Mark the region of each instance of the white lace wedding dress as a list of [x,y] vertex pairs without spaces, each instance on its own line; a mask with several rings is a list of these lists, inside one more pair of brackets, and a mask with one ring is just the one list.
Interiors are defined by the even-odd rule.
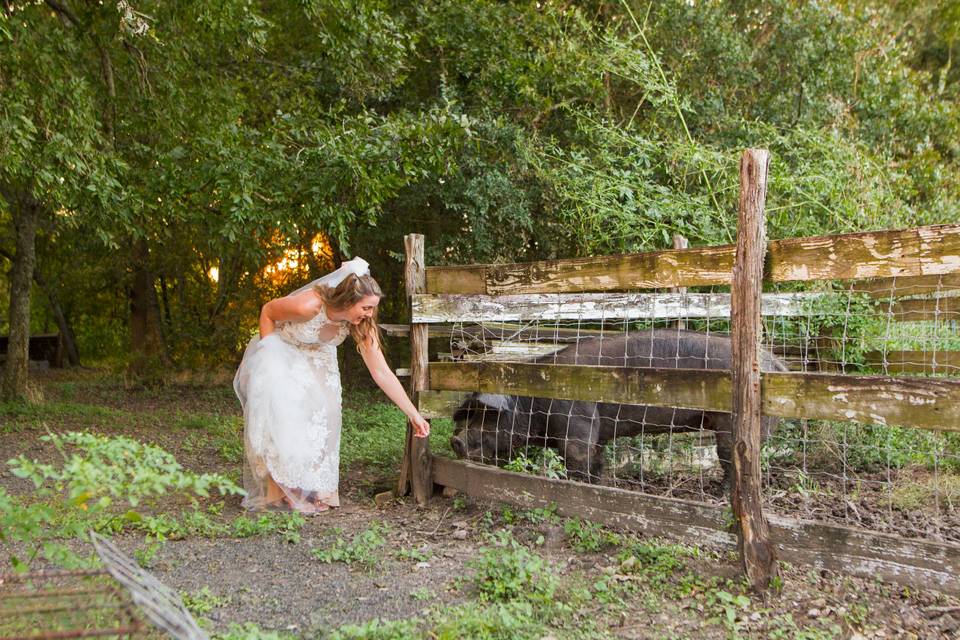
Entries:
[[341,424],[341,387],[336,348],[350,333],[345,323],[332,323],[322,310],[310,320],[299,322],[278,322],[274,332],[262,339],[254,338],[250,341],[234,381],[234,387],[243,407],[245,456],[244,487],[247,493],[242,506],[254,510],[283,508],[282,504],[267,502],[267,481],[270,476],[280,487],[294,509],[308,513],[338,505],[339,455]]

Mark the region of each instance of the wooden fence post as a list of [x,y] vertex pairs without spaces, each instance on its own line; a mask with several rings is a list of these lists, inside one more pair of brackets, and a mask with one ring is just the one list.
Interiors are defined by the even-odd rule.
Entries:
[[765,591],[777,570],[774,548],[769,538],[769,525],[762,511],[760,455],[761,437],[761,377],[759,357],[759,345],[762,326],[760,310],[766,242],[764,212],[770,152],[759,149],[746,149],[740,160],[740,194],[736,250],[731,291],[732,386],[733,464],[734,471],[731,492],[731,505],[738,527],[738,545],[745,573],[753,588],[759,592]]
[[[407,439],[398,490],[399,495],[406,494],[406,485],[408,476],[417,505],[425,505],[433,493],[432,462],[429,446],[429,438],[417,438],[413,436],[412,426],[408,424]],[[411,323],[410,332],[411,363],[410,370],[410,393],[415,406],[419,406],[419,395],[428,387],[428,324]],[[405,286],[408,303],[413,295],[426,292],[426,276],[424,254],[424,236],[420,234],[409,234],[404,237],[405,253]]]

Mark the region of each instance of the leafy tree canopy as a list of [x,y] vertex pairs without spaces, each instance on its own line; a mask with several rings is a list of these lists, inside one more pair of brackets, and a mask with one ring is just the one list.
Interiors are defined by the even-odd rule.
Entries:
[[[355,252],[369,258],[388,292],[402,291],[397,259],[404,233],[425,232],[430,264],[522,260],[664,248],[676,232],[696,244],[730,243],[735,229],[738,156],[744,147],[767,147],[773,154],[768,202],[771,238],[958,221],[958,78],[954,55],[960,30],[960,3],[772,0],[761,5],[735,0],[697,2],[433,0],[416,4],[383,0],[304,0],[298,4],[231,0],[215,3],[49,0],[4,3],[0,19],[0,160],[4,249],[10,254],[17,198],[26,193],[44,202],[50,215],[38,240],[38,267],[56,286],[85,351],[92,355],[122,349],[113,320],[128,318],[127,292],[144,272],[156,293],[158,318],[168,352],[186,362],[205,352],[219,358],[241,343],[260,304]],[[49,322],[49,311],[41,308],[33,323]]]

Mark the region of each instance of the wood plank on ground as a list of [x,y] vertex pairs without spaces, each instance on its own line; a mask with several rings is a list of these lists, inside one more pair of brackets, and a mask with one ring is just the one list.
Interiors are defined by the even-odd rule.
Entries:
[[[560,516],[583,518],[609,526],[653,536],[665,536],[693,544],[735,548],[735,538],[727,529],[726,508],[691,501],[648,495],[617,488],[558,480],[506,471],[502,469],[438,456],[433,460],[434,480],[439,484],[478,497],[497,500],[525,508],[540,508],[555,505]],[[911,539],[830,524],[804,521],[768,514],[772,538],[780,558],[790,562],[918,587],[929,588],[960,595],[960,545]]]

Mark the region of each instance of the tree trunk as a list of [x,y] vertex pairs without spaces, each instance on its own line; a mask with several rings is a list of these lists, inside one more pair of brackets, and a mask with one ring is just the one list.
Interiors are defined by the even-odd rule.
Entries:
[[159,307],[154,284],[154,278],[149,266],[149,250],[146,240],[140,239],[135,242],[133,258],[134,272],[130,296],[131,371],[136,374],[143,374],[152,366],[167,363],[160,323]]
[[[68,365],[77,367],[80,363],[75,333],[74,333],[61,304],[56,290],[51,288],[47,281],[43,276],[39,268],[35,266],[33,276],[34,282],[47,298],[48,305],[58,327],[66,354]],[[12,265],[15,256],[0,248],[0,257],[6,258]]]
[[34,271],[34,280],[38,286],[45,294],[52,313],[57,323],[62,342],[66,353],[68,363],[71,367],[80,365],[79,355],[75,335],[59,301],[56,290],[49,286],[38,270]]
[[30,306],[31,290],[35,265],[35,241],[40,213],[40,205],[32,197],[28,196],[13,204],[13,215],[16,234],[16,252],[13,258],[11,273],[9,319],[10,332],[3,381],[3,397],[8,400],[25,399],[27,395],[30,323]]

